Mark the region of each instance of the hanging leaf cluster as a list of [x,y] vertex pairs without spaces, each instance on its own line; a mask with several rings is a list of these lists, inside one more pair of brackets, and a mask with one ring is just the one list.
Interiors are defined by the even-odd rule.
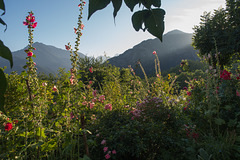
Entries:
[[[7,86],[7,82],[6,78],[2,69],[0,67],[0,110],[3,111],[4,101],[4,94],[6,90]],[[8,47],[5,46],[1,40],[0,41],[0,57],[1,57],[8,60],[10,63],[11,69],[13,65],[13,63],[12,54]],[[3,0],[0,0],[0,12],[2,9],[3,13],[0,16],[3,16],[5,13],[5,5]],[[5,25],[6,27],[5,32],[7,28],[7,27],[6,23],[0,18],[0,24]]]
[[[132,16],[132,22],[133,28],[137,31],[141,30],[146,31],[146,29],[149,33],[158,38],[162,41],[162,37],[164,30],[164,19],[165,11],[159,7],[161,7],[161,0],[124,0],[125,3],[128,8],[133,12],[134,8],[136,5],[143,6],[143,9],[135,12]],[[102,9],[106,7],[112,2],[113,8],[114,6],[113,16],[115,20],[115,18],[122,5],[123,0],[89,0],[89,8],[88,19],[97,11]]]

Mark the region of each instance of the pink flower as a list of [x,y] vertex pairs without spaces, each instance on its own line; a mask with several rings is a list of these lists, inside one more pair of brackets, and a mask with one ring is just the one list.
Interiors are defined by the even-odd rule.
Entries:
[[84,26],[85,25],[81,24],[81,30],[83,30]]
[[36,28],[37,24],[37,22],[36,22],[32,24],[32,28]]
[[156,53],[156,51],[153,51],[153,55],[157,54]]
[[187,90],[187,95],[190,96],[191,96],[192,93],[188,91]]
[[28,56],[30,57],[34,55],[33,54],[32,52],[28,52],[27,55]]
[[108,155],[107,153],[105,156],[106,159],[109,159],[110,157],[109,153]]
[[41,86],[47,86],[47,83],[45,82],[41,84],[43,85]]
[[71,49],[70,46],[66,45],[65,46],[66,50],[70,50]]
[[29,23],[24,21],[23,24],[25,25],[29,25]]
[[56,92],[57,92],[57,88],[54,84],[53,91]]
[[103,149],[105,153],[108,149],[108,147],[105,147]]
[[99,132],[97,135],[96,133],[96,137],[99,137],[100,136]]
[[74,117],[73,112],[71,112],[70,115],[70,119],[73,119]]
[[90,73],[93,73],[93,67],[92,67],[90,68],[89,69]]
[[106,140],[102,140],[101,144],[103,145],[106,144]]
[[110,110],[111,112],[112,108],[112,104],[106,104],[105,107],[106,110]]
[[90,109],[92,109],[94,107],[95,103],[93,102],[91,103],[90,101]]
[[116,154],[116,150],[114,150],[113,149],[112,154]]

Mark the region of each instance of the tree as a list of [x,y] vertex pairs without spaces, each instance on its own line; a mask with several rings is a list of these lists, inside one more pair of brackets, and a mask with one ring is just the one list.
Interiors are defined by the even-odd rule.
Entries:
[[[162,37],[164,30],[164,19],[165,11],[162,9],[160,9],[161,5],[161,0],[124,0],[125,3],[128,8],[133,12],[134,7],[138,4],[143,6],[143,9],[136,12],[132,15],[132,23],[135,30],[138,31],[141,29],[144,31],[147,30],[149,33],[158,38],[162,41]],[[89,0],[89,7],[88,20],[92,15],[93,13],[104,8],[111,2],[112,2],[114,8],[113,17],[115,18],[117,14],[121,7],[122,3],[123,0]],[[156,8],[152,8],[152,6],[154,7]]]
[[240,45],[240,1],[238,0],[226,0],[226,9],[221,8],[214,11],[213,15],[209,12],[210,13],[205,12],[201,17],[201,21],[199,26],[195,26],[194,28],[193,45],[199,52],[200,57],[206,56],[209,54],[211,55],[214,67],[216,64],[216,53],[220,51],[219,60],[219,64],[222,70],[224,66],[227,66],[235,62],[239,59]]

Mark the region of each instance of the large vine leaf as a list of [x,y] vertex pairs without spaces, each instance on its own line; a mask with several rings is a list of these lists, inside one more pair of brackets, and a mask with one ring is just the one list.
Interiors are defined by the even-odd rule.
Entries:
[[[139,11],[134,13],[132,17],[132,23],[135,30],[138,31],[141,29],[144,31],[147,29],[148,32],[154,36],[158,38],[162,41],[162,37],[164,30],[164,19],[165,11],[162,9],[154,9],[150,10],[145,10]],[[142,28],[143,24],[145,25],[145,28]]]
[[4,11],[2,15],[6,14],[5,13],[5,6],[3,0],[0,0],[0,9],[2,9]]
[[145,20],[146,19],[149,12],[147,11],[149,10],[141,10],[143,11],[138,11],[133,14],[132,17],[132,24],[135,30],[138,31],[141,29],[144,31],[146,30],[142,28],[143,24],[144,24]]
[[4,107],[3,109],[4,105],[4,100],[5,102],[4,94],[6,90],[7,86],[7,81],[4,73],[2,69],[0,67],[0,109],[3,113],[4,111]]
[[90,18],[92,14],[98,10],[100,10],[106,7],[110,2],[110,0],[89,0],[89,7],[88,20]]
[[115,20],[115,16],[116,17],[118,11],[120,10],[122,4],[122,0],[111,0],[114,8],[113,16]]
[[146,29],[147,27],[148,32],[152,34],[154,36],[158,38],[162,41],[162,37],[164,30],[164,19],[165,11],[162,9],[153,9],[148,12],[151,12],[150,16],[146,19],[145,24]]
[[131,11],[132,13],[134,8],[138,3],[140,3],[141,0],[124,0],[124,1],[127,6]]
[[9,48],[5,46],[1,40],[0,41],[0,56],[8,60],[9,60],[11,68],[12,68],[13,64],[12,54]]

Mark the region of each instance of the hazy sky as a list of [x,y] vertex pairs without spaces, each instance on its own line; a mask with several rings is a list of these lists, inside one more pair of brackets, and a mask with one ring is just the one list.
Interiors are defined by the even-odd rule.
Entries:
[[[27,27],[22,24],[29,11],[33,11],[38,25],[34,32],[34,42],[40,42],[60,48],[65,49],[65,45],[70,41],[73,46],[75,39],[74,28],[77,24],[77,20],[79,12],[78,8],[79,0],[4,0],[6,9],[6,14],[1,17],[7,24],[8,28],[6,32],[4,32],[4,26],[0,25],[0,38],[11,51],[19,50],[27,46],[28,42],[27,38],[28,36]],[[88,10],[88,0],[86,0],[86,6],[84,7],[83,22],[85,26],[81,40],[80,51],[81,52],[89,56],[96,56],[107,54],[107,56],[113,56],[121,53],[146,39],[155,38],[147,32],[137,32],[133,29],[131,21],[132,12],[123,4],[116,18],[116,24],[115,26],[112,14],[113,12],[113,8],[111,2],[106,9],[95,12],[89,20],[87,20]],[[220,6],[225,7],[225,0],[162,0],[162,8],[166,11],[165,20],[165,33],[174,29],[178,29],[191,34],[193,26],[199,24],[200,16],[205,11],[213,11],[213,9],[218,9]]]

